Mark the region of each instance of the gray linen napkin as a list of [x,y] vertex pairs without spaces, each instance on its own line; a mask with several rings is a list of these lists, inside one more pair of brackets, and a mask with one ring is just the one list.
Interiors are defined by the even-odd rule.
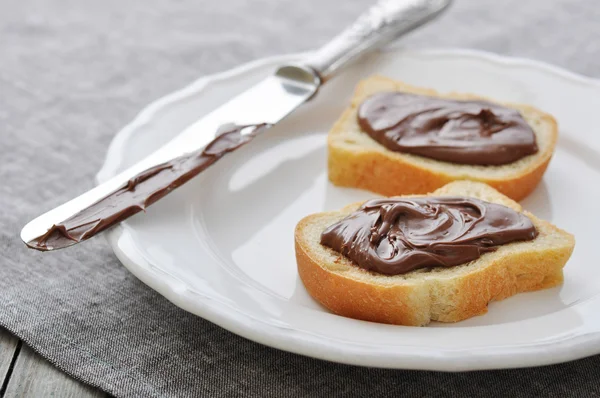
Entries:
[[[545,368],[450,374],[431,372],[382,370],[340,365],[298,356],[255,344],[179,309],[148,288],[121,266],[103,239],[96,239],[62,252],[43,254],[26,250],[17,236],[21,226],[30,218],[90,188],[111,137],[147,103],[205,74],[220,71],[263,56],[311,49],[331,37],[369,5],[370,0],[335,1],[313,0],[246,1],[242,0],[128,0],[81,1],[63,0],[4,0],[0,14],[0,323],[70,375],[120,397],[255,396],[396,396],[406,394],[432,397],[444,395],[591,396],[600,394],[600,356]],[[539,59],[593,76],[600,76],[600,6],[597,0],[458,1],[443,19],[404,40],[410,47],[468,47]]]

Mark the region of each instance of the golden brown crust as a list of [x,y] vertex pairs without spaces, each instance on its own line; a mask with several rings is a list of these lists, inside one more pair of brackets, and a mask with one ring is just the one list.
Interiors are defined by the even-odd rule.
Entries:
[[456,287],[457,293],[456,306],[454,311],[434,320],[445,322],[455,322],[486,313],[488,305],[491,301],[499,301],[519,293],[539,290],[556,286],[562,283],[563,279],[562,268],[572,252],[565,248],[560,248],[552,253],[546,253],[541,259],[538,253],[528,253],[521,255],[509,255],[498,260],[481,271],[469,274],[462,278]]
[[[489,302],[501,300],[521,292],[535,291],[559,285],[563,280],[562,269],[573,251],[574,241],[572,236],[554,226],[527,213],[544,235],[556,237],[558,243],[552,246],[540,248],[533,241],[529,250],[505,251],[503,255],[494,257],[482,267],[474,267],[464,274],[388,283],[382,283],[370,273],[352,265],[346,267],[353,267],[353,273],[342,267],[338,270],[328,269],[323,258],[311,248],[307,233],[323,216],[331,213],[320,213],[306,217],[298,223],[295,233],[296,256],[299,275],[310,295],[331,311],[342,316],[376,322],[412,326],[427,325],[432,320],[446,322],[455,322],[485,313]],[[326,249],[328,254],[334,256],[333,262],[346,261],[342,255]],[[355,204],[344,208],[338,215],[343,216],[359,205]],[[434,291],[443,292],[439,297],[432,297]],[[498,195],[498,203],[506,199]],[[443,194],[452,193],[450,189]]]
[[[356,152],[331,144],[329,148],[328,160],[329,180],[337,186],[359,188],[387,196],[414,194],[425,194],[457,179],[445,173],[437,172],[411,164],[400,159],[391,158],[384,153],[376,151],[368,151]],[[471,180],[486,183],[512,199],[519,201],[525,198],[537,187],[551,159],[551,155],[542,160],[534,168],[514,177],[503,180],[470,177]]]
[[[521,200],[531,193],[539,183],[549,163],[556,145],[558,134],[557,123],[553,117],[531,106],[518,104],[505,104],[523,111],[535,113],[551,130],[549,144],[545,150],[535,155],[534,159],[526,168],[500,177],[492,175],[488,176],[475,173],[464,172],[459,175],[451,169],[446,170],[442,167],[432,168],[414,161],[412,156],[390,151],[373,140],[374,146],[362,147],[344,145],[342,136],[350,119],[354,118],[356,110],[364,97],[377,88],[367,89],[370,84],[375,86],[379,82],[391,84],[389,79],[381,77],[374,77],[359,84],[351,105],[334,125],[328,137],[328,172],[330,181],[337,186],[362,188],[386,196],[413,194],[423,194],[434,190],[452,181],[466,179],[486,183],[514,200]],[[433,90],[414,87],[398,82],[393,82],[404,90],[424,94],[466,99],[487,99],[478,96],[457,93],[442,95]],[[446,162],[435,162],[442,165]]]
[[[423,325],[429,322],[429,316],[424,316],[414,307],[423,306],[424,302],[412,302],[410,298],[412,293],[409,286],[381,286],[346,277],[326,270],[319,265],[318,260],[312,259],[296,235],[296,255],[299,274],[309,294],[324,306],[336,314],[356,319],[384,323],[404,325]],[[429,296],[422,296],[422,300],[429,300]]]

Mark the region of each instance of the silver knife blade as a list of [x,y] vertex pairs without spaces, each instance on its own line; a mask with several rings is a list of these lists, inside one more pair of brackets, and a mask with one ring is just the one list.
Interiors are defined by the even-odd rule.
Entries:
[[[45,251],[58,249],[70,246],[94,235],[89,234],[78,240],[67,239],[54,246],[40,246],[34,241],[45,234],[54,226],[58,225],[116,191],[142,172],[187,153],[193,152],[204,148],[215,139],[221,126],[233,124],[240,126],[265,124],[274,125],[316,93],[320,83],[318,75],[309,68],[289,65],[279,68],[275,73],[239,95],[190,126],[171,141],[146,158],[104,183],[29,222],[21,231],[21,238],[29,247]],[[102,231],[97,229],[94,234]]]
[[[142,210],[181,184],[167,187],[150,199],[140,204],[134,203],[123,216],[108,220],[97,220],[86,216],[80,229],[72,233],[63,223],[75,219],[85,211],[99,211],[111,194],[134,191],[138,180],[154,172],[163,171],[162,164],[169,161],[178,161],[183,164],[192,158],[183,154],[199,152],[215,143],[220,126],[233,124],[239,126],[262,126],[237,145],[224,152],[232,151],[246,142],[258,131],[264,131],[263,124],[272,126],[314,95],[322,83],[328,80],[339,69],[368,52],[433,19],[449,6],[452,0],[380,0],[357,19],[357,21],[329,42],[316,51],[300,65],[289,65],[281,67],[272,75],[209,114],[188,128],[167,144],[143,160],[104,183],[76,198],[38,217],[26,225],[21,232],[21,239],[31,248],[47,251],[70,246],[84,240]],[[53,246],[47,244],[47,237],[54,232],[67,237]],[[187,173],[181,183],[185,182],[196,174]]]

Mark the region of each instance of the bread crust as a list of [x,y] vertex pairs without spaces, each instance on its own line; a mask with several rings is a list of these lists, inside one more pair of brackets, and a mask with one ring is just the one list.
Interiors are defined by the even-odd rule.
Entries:
[[[391,151],[362,133],[370,142],[369,146],[347,145],[345,141],[349,124],[357,128],[356,111],[364,99],[373,93],[385,88],[428,95],[459,99],[482,99],[497,102],[489,99],[469,94],[452,93],[443,95],[433,90],[416,87],[382,77],[372,77],[358,85],[350,108],[345,111],[332,128],[328,136],[328,172],[330,181],[337,186],[361,188],[386,196],[412,194],[423,194],[434,190],[452,181],[466,179],[486,183],[505,195],[515,200],[521,200],[531,193],[539,183],[551,159],[557,142],[558,130],[556,120],[550,115],[528,105],[504,103],[504,105],[535,116],[547,131],[547,141],[541,151],[531,156],[526,165],[499,175],[476,171],[477,167],[470,168],[464,164],[459,172],[453,163],[432,160],[427,164],[417,161],[418,156]],[[484,166],[492,170],[499,170],[498,166]]]
[[[540,234],[534,241],[501,246],[521,245],[518,250],[507,249],[485,255],[466,266],[466,271],[459,274],[443,271],[414,281],[398,279],[382,281],[383,276],[366,271],[356,266],[339,253],[321,246],[328,254],[328,259],[313,249],[315,242],[310,242],[310,229],[319,224],[321,218],[326,216],[341,218],[359,206],[355,204],[336,212],[314,214],[305,218],[298,223],[295,233],[296,256],[299,274],[307,290],[312,297],[334,313],[351,318],[383,323],[412,326],[427,325],[430,321],[455,322],[486,313],[489,302],[501,300],[521,292],[533,291],[558,286],[563,280],[562,269],[570,256],[574,246],[574,239],[570,234],[526,212],[527,216],[531,218]],[[520,206],[486,186],[484,195],[468,195],[491,201],[489,196],[498,195],[496,202],[504,204],[519,210]],[[540,236],[552,238],[552,246],[538,247]],[[459,194],[462,189],[452,188],[443,190],[442,194]],[[471,186],[479,183],[461,182],[450,185],[467,184]]]

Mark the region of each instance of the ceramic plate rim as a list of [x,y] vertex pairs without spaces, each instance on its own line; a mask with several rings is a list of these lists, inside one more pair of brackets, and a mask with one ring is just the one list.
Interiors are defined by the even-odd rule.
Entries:
[[[348,364],[390,368],[453,371],[483,369],[511,368],[559,363],[600,353],[600,330],[525,346],[499,347],[481,347],[468,352],[461,350],[440,352],[434,359],[429,351],[426,356],[411,352],[394,352],[388,356],[378,352],[369,352],[369,347],[333,340],[324,342],[322,337],[303,331],[296,330],[256,318],[210,297],[188,289],[185,282],[173,276],[161,272],[135,251],[135,245],[125,243],[133,239],[123,227],[117,226],[104,234],[117,257],[136,277],[180,308],[204,318],[232,332],[262,344],[303,355]],[[104,182],[115,174],[129,137],[140,127],[149,122],[161,110],[182,99],[200,92],[209,84],[233,77],[254,69],[277,63],[301,59],[307,53],[285,54],[255,60],[221,73],[204,76],[188,85],[149,104],[132,121],[116,134],[109,146],[104,163],[96,177],[97,182]],[[478,50],[456,49],[438,49],[414,50],[399,48],[390,48],[384,52],[400,52],[411,55],[423,55],[445,57],[469,57],[508,67],[522,67],[534,69],[574,83],[600,87],[600,80],[577,74],[562,68],[538,61],[523,58],[503,56]]]

